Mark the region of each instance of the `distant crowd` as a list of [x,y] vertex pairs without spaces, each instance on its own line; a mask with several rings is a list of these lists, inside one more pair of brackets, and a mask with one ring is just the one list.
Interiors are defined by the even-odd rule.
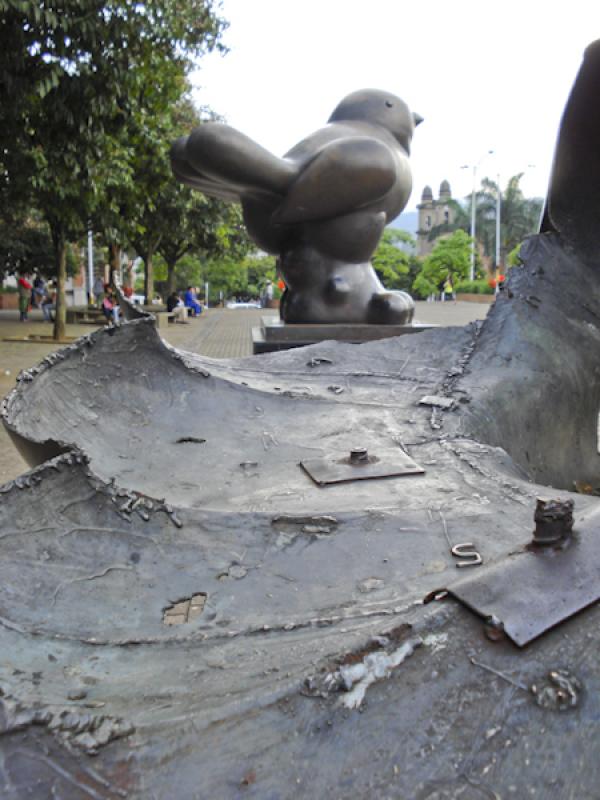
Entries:
[[[22,272],[17,281],[20,320],[24,322],[28,320],[28,314],[33,309],[41,310],[46,321],[53,322],[56,308],[56,290],[52,283],[48,281],[39,273]],[[165,300],[167,311],[175,317],[175,321],[184,324],[188,324],[188,317],[198,317],[203,311],[203,306],[198,297],[198,291],[194,286],[188,286],[186,290],[172,292]],[[97,309],[101,310],[108,325],[120,325],[121,310],[116,290],[110,283],[105,282],[101,276],[97,276],[92,286],[93,303]],[[273,284],[269,279],[263,288],[259,299],[254,300],[252,304],[269,307],[273,300]],[[123,287],[123,294],[131,299],[134,291],[129,287]],[[153,304],[163,304],[163,299],[158,295],[153,298]]]
[[28,313],[31,308],[41,309],[45,320],[49,321],[53,321],[53,315],[56,305],[56,294],[41,275],[37,273],[33,278],[30,273],[26,272],[21,275],[17,281],[17,285],[19,297],[19,303],[20,321],[28,321]]

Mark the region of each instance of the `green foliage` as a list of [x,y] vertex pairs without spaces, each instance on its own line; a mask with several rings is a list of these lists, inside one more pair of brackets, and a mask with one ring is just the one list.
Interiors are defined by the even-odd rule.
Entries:
[[414,248],[414,238],[406,231],[388,228],[384,232],[372,259],[372,265],[384,286],[389,289],[409,290],[411,284],[409,276],[411,260],[411,256],[407,251],[400,248],[401,243]]
[[[486,177],[482,180],[480,189],[475,193],[477,249],[490,258],[495,259],[496,247],[496,229],[497,199],[499,189],[501,203],[500,260],[501,264],[507,263],[508,254],[529,235],[537,231],[543,202],[540,198],[525,198],[519,186],[523,173],[510,177],[504,190],[495,182]],[[463,205],[452,198],[447,201],[452,210],[453,224],[445,224],[432,228],[428,236],[431,241],[455,230],[462,230],[470,234],[471,226],[471,215],[472,195],[469,195]]]
[[52,273],[54,259],[53,246],[47,225],[28,221],[20,227],[0,221],[0,281],[7,275],[25,271],[31,272],[40,270],[47,275],[49,266]]
[[[49,224],[57,263],[59,283],[56,336],[64,322],[64,298],[62,291],[65,269],[65,241],[80,234],[107,194],[112,195],[101,217],[108,231],[112,223],[120,234],[124,207],[134,205],[135,170],[131,162],[134,153],[157,135],[155,124],[142,125],[144,119],[159,117],[184,90],[184,77],[193,57],[217,46],[224,23],[215,13],[212,0],[148,0],[142,4],[131,0],[62,0],[0,0],[0,207],[24,213],[36,206]],[[123,135],[135,128],[141,135],[137,138]]]
[[507,260],[508,266],[512,267],[521,265],[522,261],[520,257],[521,243],[519,243],[512,249],[508,255]]
[[471,281],[467,280],[458,282],[455,286],[455,292],[477,294],[494,294],[495,290],[493,286],[490,286],[489,281],[485,279]]
[[[222,293],[225,300],[235,297],[241,300],[258,299],[268,279],[275,283],[276,278],[275,257],[250,252],[244,258],[236,258],[234,253],[230,252],[229,256],[217,258],[202,258],[194,254],[187,254],[178,261],[175,270],[174,290],[182,291],[189,285],[197,287],[203,292],[205,283],[209,282],[210,302],[216,302]],[[166,284],[168,273],[168,264],[160,254],[156,259],[155,268],[156,280],[160,281],[163,294],[168,291]],[[273,295],[277,298],[281,293],[275,286]]]
[[[48,225],[44,222],[35,218],[28,218],[18,225],[0,220],[0,282],[8,275],[26,271],[30,273],[37,272],[47,278],[53,278],[56,274],[56,268],[53,244]],[[66,254],[67,273],[71,275],[75,273],[78,265],[76,246],[67,245]]]
[[[204,273],[204,280],[209,282],[211,300],[216,299],[221,291],[225,299],[234,297],[240,300],[258,299],[268,279],[275,283],[276,278],[275,257],[259,254],[253,252],[240,260],[224,259],[212,259],[206,262]],[[274,292],[275,298],[279,292]]]
[[501,190],[497,183],[486,178],[481,183],[482,188],[478,195],[478,214],[480,215],[481,233],[477,238],[484,243],[485,254],[495,256],[495,237],[497,196],[499,188],[501,193],[501,223],[500,244],[501,264],[507,263],[508,254],[523,241],[525,237],[537,231],[543,204],[542,198],[525,198],[519,184],[524,173],[519,173],[508,180],[505,190]]
[[470,264],[470,251],[471,239],[463,230],[458,230],[453,233],[439,240],[430,254],[424,259],[420,270],[413,283],[414,290],[422,297],[438,292],[442,287],[443,283],[450,273],[454,283],[466,278],[469,272]]

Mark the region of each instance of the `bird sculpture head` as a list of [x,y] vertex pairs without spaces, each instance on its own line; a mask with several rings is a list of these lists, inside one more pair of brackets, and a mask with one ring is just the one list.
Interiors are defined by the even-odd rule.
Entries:
[[373,89],[364,89],[352,93],[345,97],[337,106],[327,122],[360,121],[378,125],[389,131],[406,151],[410,153],[410,144],[415,127],[424,119],[419,115],[410,111],[406,103],[395,95],[384,91]]

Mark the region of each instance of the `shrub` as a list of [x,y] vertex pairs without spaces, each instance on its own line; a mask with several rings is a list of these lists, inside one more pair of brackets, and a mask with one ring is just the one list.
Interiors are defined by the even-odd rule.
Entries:
[[483,294],[494,294],[494,288],[488,284],[487,279],[479,279],[481,280],[467,281],[461,281],[456,285],[455,290],[458,293]]

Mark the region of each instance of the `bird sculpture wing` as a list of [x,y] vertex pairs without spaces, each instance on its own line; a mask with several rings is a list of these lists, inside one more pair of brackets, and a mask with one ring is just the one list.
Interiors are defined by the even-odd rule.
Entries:
[[243,196],[267,196],[282,197],[298,173],[297,166],[273,155],[251,139],[230,126],[219,123],[205,123],[194,130],[190,136],[177,141],[170,152],[174,174],[181,180],[210,195],[239,202]]
[[186,155],[186,146],[188,137],[182,137],[173,144],[170,155],[172,171],[176,179],[210,196],[230,202],[240,202],[240,191],[239,187],[217,181],[197,170],[188,162]]
[[353,212],[382,198],[394,185],[397,175],[397,166],[392,152],[386,144],[368,136],[355,136],[337,139],[323,147],[303,169],[288,190],[284,199],[274,216],[275,221],[286,224],[328,219]]

